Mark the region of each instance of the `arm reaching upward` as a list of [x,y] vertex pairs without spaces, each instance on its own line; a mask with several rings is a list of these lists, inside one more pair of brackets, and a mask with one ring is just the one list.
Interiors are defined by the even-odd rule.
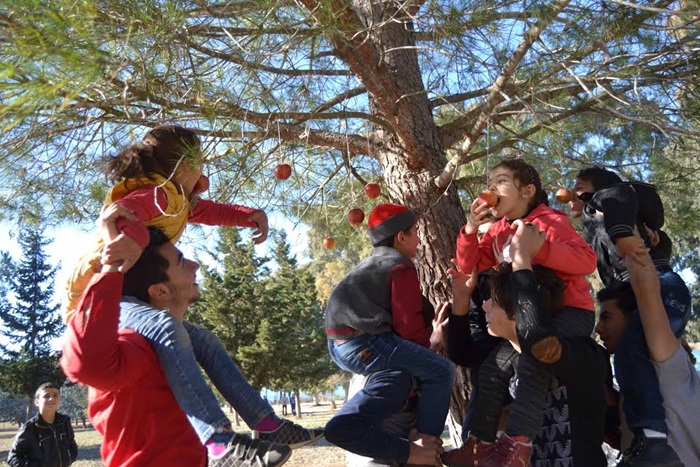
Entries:
[[660,284],[655,267],[648,252],[637,254],[637,260],[626,261],[631,285],[637,300],[637,304],[651,358],[655,361],[664,361],[676,352],[680,344],[671,329],[661,296]]

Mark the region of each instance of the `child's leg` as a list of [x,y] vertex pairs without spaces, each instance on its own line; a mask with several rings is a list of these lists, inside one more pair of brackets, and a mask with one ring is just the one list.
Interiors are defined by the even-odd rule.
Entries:
[[[633,429],[650,429],[663,433],[667,433],[663,403],[657,376],[650,358],[639,313],[635,311],[629,319],[625,332],[616,350],[614,361],[615,374],[623,396],[623,406],[628,426]],[[659,272],[663,303],[675,336],[680,336],[683,332],[690,314],[691,304],[690,294],[683,280],[671,270]]]
[[[510,436],[523,436],[532,441],[538,433],[544,420],[543,409],[550,379],[550,375],[543,364],[530,355],[522,354],[517,365],[518,384],[509,415],[506,433]],[[566,307],[552,320],[560,336],[590,336],[594,327],[594,315],[592,311],[576,308]]]
[[485,358],[478,371],[478,387],[474,402],[470,434],[482,441],[491,442],[495,441],[502,407],[512,378],[519,355],[507,340],[503,340]]
[[328,441],[346,450],[359,455],[376,459],[407,462],[409,455],[408,433],[410,429],[410,421],[407,426],[387,428],[381,424],[387,418],[402,411],[405,405],[412,386],[412,377],[407,370],[386,370],[372,374],[362,389],[349,400],[327,424],[325,428],[325,436]]
[[178,403],[185,412],[203,444],[219,429],[230,423],[220,406],[210,387],[206,384],[195,358],[189,336],[183,325],[168,312],[156,309],[144,303],[126,298],[122,300],[120,326],[134,330],[149,340],[157,354],[162,368]]
[[421,397],[418,409],[417,430],[422,433],[440,437],[444,428],[444,424],[448,409],[454,378],[454,366],[451,362],[428,349],[401,338],[391,332],[377,335],[362,335],[343,343],[329,339],[329,351],[333,360],[342,368],[352,372],[365,375],[386,369],[405,369],[420,381]]
[[442,435],[444,428],[455,378],[455,367],[451,361],[424,347],[394,335],[398,343],[396,351],[392,354],[387,362],[388,366],[407,369],[411,374],[419,380],[420,396],[418,403],[416,427],[418,432],[438,437]]
[[274,416],[274,410],[247,381],[234,362],[219,338],[210,331],[198,326],[185,322],[184,326],[190,337],[195,357],[207,374],[216,388],[224,398],[244,420],[249,427],[253,430],[265,417]]

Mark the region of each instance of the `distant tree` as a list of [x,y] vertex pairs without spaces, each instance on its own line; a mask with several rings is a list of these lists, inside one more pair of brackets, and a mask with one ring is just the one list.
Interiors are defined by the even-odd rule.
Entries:
[[299,266],[296,259],[290,253],[290,247],[284,234],[279,232],[274,236],[273,259],[277,268],[269,279],[265,280],[265,292],[263,296],[266,311],[258,338],[253,345],[240,349],[241,359],[256,361],[255,367],[265,371],[267,381],[265,386],[274,389],[282,389],[286,387],[312,392],[332,374],[337,371],[329,358],[326,345],[323,311],[317,295],[314,277],[307,266]]
[[57,338],[62,333],[64,326],[58,313],[58,306],[53,303],[53,288],[54,276],[57,268],[49,264],[45,248],[52,242],[44,237],[44,229],[34,224],[20,226],[19,242],[22,252],[22,258],[18,261],[13,260],[8,253],[3,253],[0,265],[0,281],[4,284],[3,289],[4,296],[0,302],[0,333],[4,338],[0,348],[2,352],[0,363],[0,388],[15,396],[23,396],[27,397],[26,414],[28,418],[32,410],[32,401],[35,390],[42,382],[51,381],[60,385],[65,381],[65,377],[59,366],[59,354],[52,349],[52,339]]
[[87,395],[87,387],[82,385],[74,384],[64,385],[61,389],[61,402],[59,410],[60,412],[70,416],[73,423],[81,422],[83,427],[86,428],[88,398]]
[[[247,362],[238,358],[239,349],[253,343],[259,331],[264,311],[262,303],[262,286],[260,281],[270,274],[265,265],[267,259],[256,257],[252,245],[243,241],[237,228],[224,228],[217,229],[218,239],[214,251],[207,251],[210,261],[202,261],[201,276],[202,300],[192,306],[188,317],[190,321],[201,324],[216,334],[240,366],[243,373],[248,377],[255,372],[255,368],[250,368]],[[262,387],[260,382],[253,379],[248,379],[258,390]]]
[[27,402],[25,397],[17,397],[3,391],[0,391],[0,420],[13,422],[20,426],[26,419]]
[[217,262],[214,266],[202,268],[202,300],[193,306],[190,319],[203,325],[217,334],[229,351],[250,383],[258,389],[265,387],[276,390],[290,388],[305,390],[313,388],[335,371],[327,355],[323,322],[323,312],[317,297],[314,277],[307,266],[299,266],[289,251],[289,245],[284,234],[275,233],[272,255],[277,268],[272,274],[266,264],[269,259],[256,257],[251,245],[243,242],[237,229],[220,228],[216,251],[207,253]]

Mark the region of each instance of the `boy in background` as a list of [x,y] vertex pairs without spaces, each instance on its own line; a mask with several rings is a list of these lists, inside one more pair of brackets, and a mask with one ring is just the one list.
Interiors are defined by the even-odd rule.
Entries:
[[12,467],[21,467],[28,466],[39,467],[70,466],[76,459],[78,449],[69,416],[57,412],[60,401],[60,387],[54,383],[48,382],[39,386],[35,394],[34,404],[39,410],[38,414],[21,426],[15,438],[13,445],[8,454],[8,464]]

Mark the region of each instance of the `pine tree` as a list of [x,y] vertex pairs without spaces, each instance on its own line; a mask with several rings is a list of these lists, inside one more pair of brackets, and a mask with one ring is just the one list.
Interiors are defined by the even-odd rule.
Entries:
[[[201,301],[193,305],[187,315],[188,320],[202,325],[216,334],[222,341],[229,352],[239,365],[244,375],[248,376],[253,372],[247,361],[241,361],[238,357],[238,350],[254,342],[260,328],[264,309],[261,297],[262,291],[261,280],[268,276],[269,272],[265,266],[267,259],[256,257],[252,244],[243,242],[237,228],[218,228],[218,239],[215,250],[208,253],[215,263],[214,267],[203,266],[200,271],[202,276],[201,287],[203,292]],[[260,388],[262,383],[254,379],[248,379],[254,386]]]
[[285,234],[279,233],[274,236],[273,259],[278,267],[266,283],[264,298],[266,311],[261,329],[255,344],[240,350],[241,359],[263,362],[261,370],[266,372],[266,386],[275,389],[313,390],[336,371],[330,360],[327,350],[324,325],[323,312],[317,296],[314,277],[307,266],[300,267],[291,253]]
[[53,302],[53,282],[57,268],[49,264],[45,248],[52,242],[44,237],[44,230],[35,226],[25,226],[20,230],[19,241],[23,257],[18,261],[14,261],[7,253],[3,253],[0,265],[0,281],[3,285],[0,291],[3,295],[0,305],[0,319],[2,326],[0,333],[4,338],[1,347],[3,354],[0,364],[0,384],[3,390],[16,396],[26,396],[28,400],[28,415],[36,386],[48,380],[61,384],[65,379],[59,365],[59,354],[51,348],[52,340],[61,335],[64,328],[58,313],[58,305]]

